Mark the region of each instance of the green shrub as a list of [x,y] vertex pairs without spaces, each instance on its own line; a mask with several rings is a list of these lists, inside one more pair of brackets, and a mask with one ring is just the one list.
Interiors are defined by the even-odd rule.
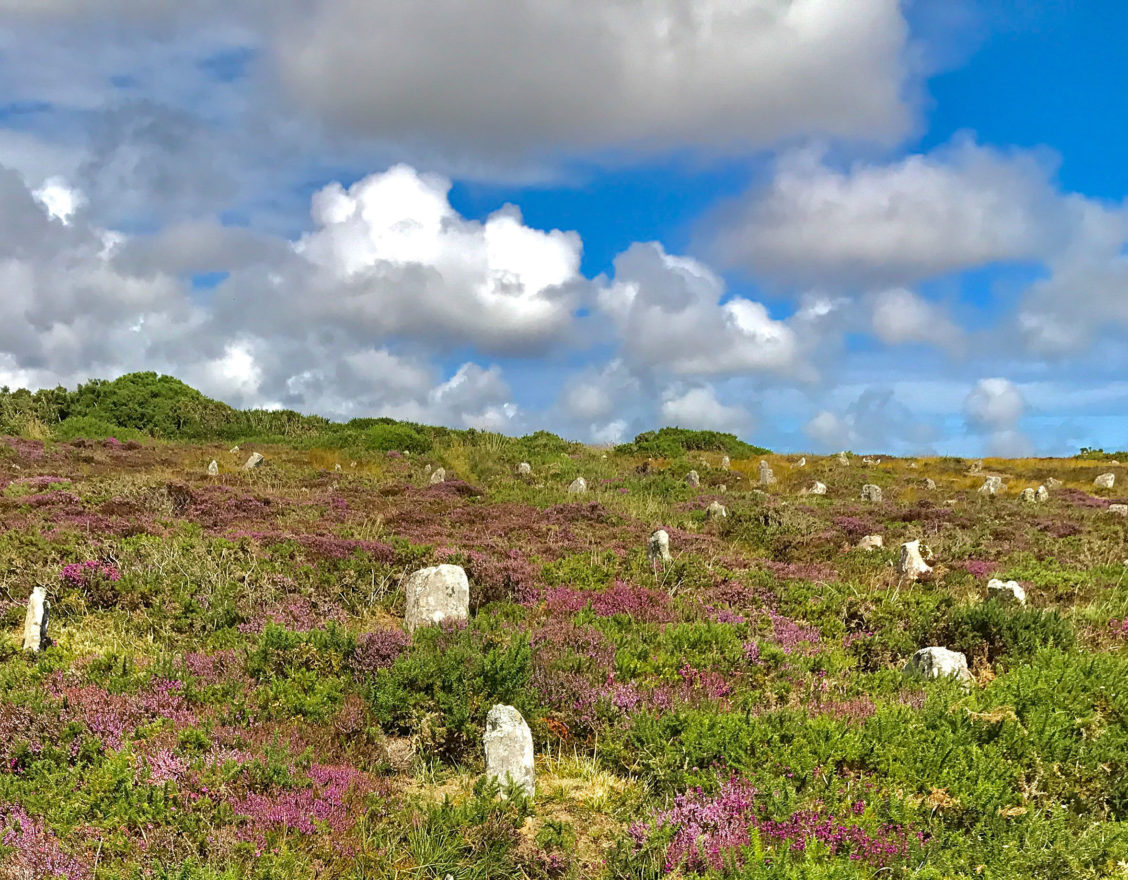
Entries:
[[733,457],[745,458],[766,454],[770,451],[765,448],[748,444],[732,434],[712,431],[700,431],[671,427],[667,427],[658,430],[641,433],[631,443],[618,445],[614,451],[621,454],[645,455],[651,457],[672,459],[681,457],[688,451],[724,452]]

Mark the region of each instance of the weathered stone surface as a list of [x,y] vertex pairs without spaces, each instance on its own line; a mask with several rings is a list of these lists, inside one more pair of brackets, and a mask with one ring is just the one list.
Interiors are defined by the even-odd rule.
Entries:
[[342,470],[341,464],[339,462],[334,465],[334,471],[337,472],[341,472]]
[[260,466],[265,459],[263,455],[257,452],[253,452],[243,467],[244,470],[251,470]]
[[1028,487],[1023,489],[1020,495],[1020,500],[1027,503],[1034,503],[1037,501],[1035,489]]
[[1107,508],[1110,514],[1128,517],[1128,504],[1112,504]]
[[933,646],[917,650],[905,667],[905,672],[926,678],[935,679],[943,677],[955,678],[966,684],[970,684],[973,680],[967,665],[966,656],[961,652],[952,651],[943,647]]
[[1111,473],[1102,474],[1095,478],[1094,485],[1099,488],[1112,489],[1115,484],[1115,474]]
[[237,454],[240,450],[240,446],[236,445],[229,450],[229,454]]
[[581,494],[586,493],[588,488],[586,481],[583,477],[578,477],[568,486],[568,494]]
[[731,465],[730,459],[728,455],[722,456],[721,464],[721,468],[725,470],[730,469]]
[[217,461],[213,459],[208,465],[207,472],[209,476],[218,476],[219,472],[219,467]]
[[1040,485],[1035,492],[1035,501],[1041,503],[1049,500],[1049,493],[1045,485]]
[[880,464],[882,460],[869,457],[863,458],[863,463],[867,465],[875,466]]
[[842,466],[849,466],[849,460],[845,451],[838,453],[837,459],[837,463]]
[[698,472],[695,470],[690,470],[685,477],[685,481],[688,486],[692,488],[696,488],[700,486],[700,480]]
[[879,486],[872,484],[867,484],[862,487],[861,493],[861,497],[864,501],[877,503],[883,501],[883,494],[882,490]]
[[766,462],[762,460],[759,465],[759,475],[760,485],[771,485],[776,483],[776,478],[773,470]]
[[727,484],[720,484],[717,488],[718,493],[723,494],[727,493]]
[[649,538],[647,546],[647,553],[648,559],[653,566],[660,562],[665,563],[672,561],[669,546],[669,534],[664,530],[656,530]]
[[726,508],[717,501],[713,501],[706,509],[706,519],[710,520],[728,517]]
[[527,462],[521,462],[518,466],[517,471],[518,475],[523,476],[531,476],[532,472],[531,465]]
[[1062,481],[1056,478],[1051,477],[1046,480],[1044,484],[1047,489],[1051,490],[1059,488],[1063,485]]
[[925,563],[921,555],[921,543],[919,539],[902,544],[898,567],[899,574],[914,580],[921,575],[932,571],[931,567]]
[[1016,581],[1003,581],[994,577],[987,583],[987,597],[1008,603],[1016,604],[1024,606],[1026,602],[1026,595],[1022,586]]
[[511,706],[499,704],[492,707],[487,716],[486,725],[483,741],[486,757],[486,776],[498,782],[503,791],[510,782],[520,785],[527,797],[532,798],[535,793],[535,774],[533,741],[530,729],[518,710]]
[[1003,487],[1002,478],[992,475],[987,477],[981,487],[977,490],[979,495],[993,496],[999,493]]
[[45,587],[39,586],[34,588],[29,598],[25,618],[23,638],[23,651],[37,652],[47,645],[48,637],[49,604]]
[[437,485],[445,482],[446,474],[444,467],[437,467],[431,474],[429,481],[429,485]]
[[805,467],[807,463],[805,457],[803,457],[796,463],[796,467],[801,468]]
[[826,485],[818,481],[815,481],[812,486],[803,488],[800,494],[805,495],[827,495],[827,489]]
[[925,490],[932,491],[936,490],[937,486],[934,480],[930,478],[926,478],[924,482],[924,486]]
[[867,551],[867,552],[884,548],[883,536],[879,535],[866,535],[858,542],[858,548]]
[[409,632],[414,632],[418,627],[438,624],[448,621],[466,621],[469,617],[469,583],[464,569],[457,565],[443,564],[414,572],[406,581],[406,601],[405,626]]
[[977,460],[972,463],[969,470],[969,473],[974,474],[978,474],[982,472],[983,464],[982,460]]

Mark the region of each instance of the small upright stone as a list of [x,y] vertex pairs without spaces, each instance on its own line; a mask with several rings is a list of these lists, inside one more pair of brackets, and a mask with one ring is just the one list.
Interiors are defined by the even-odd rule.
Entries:
[[465,621],[469,619],[469,583],[464,569],[458,565],[444,564],[415,571],[406,581],[406,601],[405,624],[408,631],[413,633],[418,627],[440,624],[446,621]]
[[915,580],[921,575],[932,571],[931,567],[922,559],[920,548],[921,543],[919,539],[902,544],[898,568],[899,573],[911,580]]
[[219,472],[219,467],[217,461],[213,459],[208,465],[207,472],[209,476],[218,476]]
[[334,465],[334,472],[341,472],[342,470],[341,464],[339,462]]
[[1100,474],[1094,481],[1094,485],[1099,488],[1112,489],[1115,484],[1115,474],[1111,473]]
[[1027,503],[1034,503],[1037,501],[1035,489],[1028,487],[1023,489],[1020,495],[1020,500]]
[[721,468],[725,470],[729,470],[731,465],[730,459],[728,455],[724,455],[721,461]]
[[503,792],[510,782],[519,786],[527,797],[532,798],[535,793],[535,774],[533,741],[530,729],[518,710],[511,706],[499,704],[492,707],[487,716],[483,742],[486,755],[486,774],[489,779],[496,780]]
[[700,485],[700,479],[697,470],[690,470],[685,477],[685,483],[692,488],[698,488]]
[[240,450],[240,446],[236,445],[229,450],[229,454],[237,454]]
[[1004,602],[1026,606],[1026,595],[1022,586],[1016,581],[1003,581],[993,577],[987,584],[987,598]]
[[47,645],[48,639],[49,604],[45,587],[37,586],[33,590],[29,598],[25,618],[23,638],[23,651],[37,652]]
[[1049,493],[1045,485],[1040,485],[1035,492],[1035,501],[1041,503],[1049,500]]
[[532,470],[531,465],[527,462],[522,462],[518,465],[517,472],[519,476],[532,476]]
[[766,462],[762,460],[759,465],[759,475],[760,485],[771,485],[776,483],[776,478],[773,470]]
[[924,489],[928,491],[932,491],[936,490],[937,486],[934,480],[930,478],[926,478],[924,482]]
[[878,503],[883,500],[883,494],[882,490],[879,486],[872,484],[867,484],[862,487],[861,494],[862,500],[869,502]]
[[807,487],[802,490],[800,494],[805,495],[827,495],[827,489],[826,485],[816,480],[811,487]]
[[445,482],[446,475],[445,468],[439,467],[432,472],[429,481],[429,485],[436,485]]
[[859,541],[858,548],[870,552],[884,547],[883,538],[881,535],[866,535]]
[[723,518],[727,517],[727,509],[717,501],[712,501],[706,510],[706,519],[711,520]]
[[843,451],[838,454],[837,459],[837,463],[842,466],[849,466],[849,460],[845,451]]
[[1128,504],[1109,504],[1108,511],[1110,514],[1128,517]]
[[650,537],[648,541],[647,550],[648,559],[653,566],[659,563],[668,563],[672,561],[669,546],[669,534],[664,530],[656,530]]
[[260,466],[264,460],[264,456],[257,452],[253,452],[243,467],[244,470],[251,470]]
[[966,656],[961,652],[955,652],[943,647],[932,646],[917,650],[906,666],[905,672],[933,680],[943,677],[955,678],[966,685],[973,680],[967,665]]
[[983,464],[982,460],[977,460],[972,463],[969,470],[969,473],[974,474],[979,474],[982,472]]
[[986,496],[994,496],[1002,490],[1003,486],[1001,477],[992,475],[987,477],[985,481],[978,490],[978,494]]
[[801,457],[799,461],[795,464],[797,468],[801,468],[805,467],[807,462],[805,457]]
[[1051,477],[1046,480],[1044,484],[1047,489],[1051,490],[1059,488],[1063,485],[1062,481],[1056,478]]
[[587,492],[587,485],[586,480],[582,477],[578,477],[568,486],[568,494],[583,494]]

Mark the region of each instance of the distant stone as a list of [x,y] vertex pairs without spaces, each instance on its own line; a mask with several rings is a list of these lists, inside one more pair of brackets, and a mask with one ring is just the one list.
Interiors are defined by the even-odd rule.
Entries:
[[527,462],[522,462],[518,465],[517,472],[519,476],[532,476],[532,470],[531,465]]
[[759,473],[760,485],[771,485],[776,483],[776,478],[772,469],[766,462],[762,460],[759,465]]
[[803,457],[796,463],[796,467],[801,468],[805,467],[807,463],[805,457]]
[[729,470],[731,465],[730,459],[728,455],[722,456],[721,464],[721,468],[725,470]]
[[1094,485],[1099,488],[1112,489],[1115,484],[1115,474],[1111,473],[1106,473],[1098,476],[1094,481]]
[[486,774],[489,779],[496,780],[503,792],[510,783],[518,785],[527,797],[532,798],[535,793],[534,747],[530,729],[518,710],[511,706],[498,704],[492,707],[487,716],[486,725],[483,741],[486,757]]
[[240,450],[240,446],[236,445],[229,450],[229,454],[237,454]]
[[934,480],[930,478],[926,478],[924,482],[924,486],[925,490],[932,491],[936,490],[937,486]]
[[706,509],[706,519],[710,520],[728,517],[726,508],[717,501],[713,501]]
[[1049,493],[1045,485],[1040,485],[1035,492],[1035,501],[1041,503],[1049,500]]
[[243,470],[251,470],[260,466],[265,459],[263,455],[257,452],[253,452],[243,467]]
[[884,548],[883,536],[879,535],[867,535],[862,538],[857,545],[859,549],[865,550],[866,552]]
[[1062,481],[1056,478],[1051,477],[1046,480],[1044,484],[1047,489],[1051,490],[1059,488],[1063,485]]
[[911,469],[919,469],[919,465],[916,461],[909,463],[908,467]]
[[410,633],[422,626],[436,625],[448,621],[465,621],[469,619],[469,583],[464,569],[457,565],[443,564],[414,572],[406,581],[406,601],[405,626]]
[[720,484],[717,489],[720,494],[727,494],[727,484]]
[[1108,511],[1110,514],[1128,517],[1128,504],[1110,504]]
[[800,494],[805,495],[827,495],[827,489],[826,485],[816,480],[813,485],[809,487],[805,487]]
[[652,565],[656,565],[660,562],[664,563],[668,563],[672,561],[669,546],[669,534],[664,530],[656,530],[649,538],[647,546],[647,553],[648,559]]
[[38,586],[33,589],[29,598],[25,618],[23,640],[23,651],[37,652],[48,645],[49,604],[45,587]]
[[208,465],[207,472],[209,476],[218,476],[219,472],[219,467],[217,461],[213,459]]
[[845,451],[838,453],[837,459],[837,463],[842,466],[849,466],[849,460]]
[[334,471],[337,472],[341,472],[342,468],[339,462],[334,465]]
[[1020,500],[1027,503],[1035,503],[1037,500],[1035,489],[1029,487],[1022,490],[1020,494]]
[[863,463],[867,465],[878,465],[881,463],[881,459],[876,459],[869,457],[865,457],[867,458],[863,458]]
[[987,597],[1008,603],[1026,606],[1026,595],[1022,586],[1016,581],[1003,581],[994,577],[987,583]]
[[982,460],[977,460],[972,463],[969,470],[970,474],[978,474],[982,472],[983,464]]
[[861,493],[861,497],[863,501],[878,503],[883,500],[883,494],[882,490],[879,486],[871,484],[867,484],[862,487]]
[[988,496],[993,496],[1002,490],[1003,486],[1002,480],[1000,477],[992,475],[987,477],[985,481],[978,490],[978,494]]
[[690,470],[685,477],[685,483],[692,488],[696,488],[700,486],[700,479],[697,470]]
[[444,483],[446,478],[446,473],[444,468],[440,467],[433,471],[429,479],[429,485],[435,485]]
[[568,494],[582,494],[586,493],[588,488],[586,481],[583,477],[578,477],[568,486]]
[[350,467],[354,469],[357,467],[358,463],[355,460],[350,462]]
[[961,652],[952,651],[946,648],[933,646],[917,650],[904,669],[908,673],[929,679],[954,678],[969,685],[973,680],[967,665],[966,656]]
[[913,580],[924,574],[931,572],[931,567],[925,563],[921,555],[920,540],[919,539],[902,544],[898,567],[899,574]]

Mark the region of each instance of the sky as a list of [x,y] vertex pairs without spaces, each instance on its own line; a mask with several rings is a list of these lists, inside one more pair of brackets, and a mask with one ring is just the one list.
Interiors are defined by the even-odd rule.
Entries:
[[520,435],[543,428],[586,442],[615,443],[661,425],[728,431],[779,451],[976,455],[1073,455],[1081,446],[1128,449],[1128,55],[1128,5],[1107,0],[191,0],[0,0],[0,386],[39,388],[156,369],[239,407],[288,408],[338,419],[377,415]]

